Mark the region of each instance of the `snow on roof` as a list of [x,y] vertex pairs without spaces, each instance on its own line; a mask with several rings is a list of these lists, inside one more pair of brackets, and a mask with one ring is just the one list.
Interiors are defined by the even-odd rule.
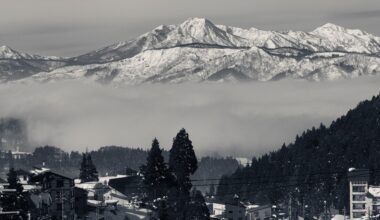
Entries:
[[127,175],[119,175],[119,174],[115,176],[107,176],[99,177],[99,182],[103,182],[102,183],[105,181],[109,182],[109,180],[113,179],[117,179],[127,177]]
[[260,207],[259,205],[251,204],[250,205],[246,205],[246,208],[249,209],[254,209]]
[[380,186],[369,186],[368,192],[373,196],[376,197],[380,197]]
[[100,182],[86,182],[84,183],[76,183],[75,186],[76,187],[87,190],[92,190],[96,187],[94,186]]
[[22,185],[24,191],[29,191],[39,189],[41,189],[41,187],[36,185],[24,184],[26,185]]
[[36,168],[30,171],[31,173],[37,175],[45,173],[49,171],[50,171],[50,169],[43,167],[39,168]]
[[15,151],[10,152],[13,154],[11,155],[32,155],[32,153],[31,152],[27,152]]
[[355,169],[357,169],[352,167],[347,170],[350,172],[351,172],[355,170]]
[[87,200],[87,205],[95,207],[99,207],[102,206],[102,201],[94,200]]

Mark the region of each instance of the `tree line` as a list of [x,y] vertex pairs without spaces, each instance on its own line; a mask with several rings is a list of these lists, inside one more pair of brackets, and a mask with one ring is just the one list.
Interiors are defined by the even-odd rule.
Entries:
[[286,204],[291,200],[295,204],[302,204],[308,208],[304,211],[311,216],[317,216],[324,210],[324,200],[327,207],[336,208],[342,213],[345,208],[347,214],[349,210],[349,195],[347,175],[349,167],[368,168],[371,172],[370,184],[379,185],[380,179],[380,96],[375,96],[370,100],[361,102],[355,109],[351,110],[345,115],[332,122],[329,128],[322,124],[317,128],[310,129],[295,138],[295,143],[285,144],[278,150],[253,159],[251,165],[244,168],[239,168],[231,175],[222,177],[217,192],[219,198],[226,200],[232,195],[236,193],[242,198],[259,203]]

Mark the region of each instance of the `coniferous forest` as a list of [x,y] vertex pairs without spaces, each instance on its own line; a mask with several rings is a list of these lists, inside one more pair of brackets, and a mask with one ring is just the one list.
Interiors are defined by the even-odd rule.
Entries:
[[237,193],[241,198],[261,203],[269,202],[273,204],[288,203],[293,200],[293,204],[302,204],[309,208],[304,211],[313,214],[321,213],[324,207],[324,200],[328,207],[339,209],[343,213],[344,208],[348,211],[349,193],[347,175],[348,169],[352,167],[359,168],[369,168],[371,175],[370,184],[380,184],[380,97],[376,96],[369,100],[359,103],[357,107],[331,123],[329,128],[322,124],[317,128],[312,128],[297,136],[294,142],[288,145],[284,144],[278,150],[253,159],[250,166],[237,169],[233,175],[223,177],[218,188],[217,195],[221,198],[227,200]]

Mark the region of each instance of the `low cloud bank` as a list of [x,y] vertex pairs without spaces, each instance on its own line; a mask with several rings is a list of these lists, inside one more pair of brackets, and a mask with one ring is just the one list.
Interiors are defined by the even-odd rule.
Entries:
[[68,150],[83,150],[87,147],[91,149],[107,145],[118,145],[147,148],[154,137],[158,138],[164,148],[169,149],[173,138],[180,128],[186,128],[198,154],[214,154],[252,157],[279,148],[282,143],[293,141],[295,136],[306,129],[321,123],[330,124],[332,120],[344,114],[359,102],[379,93],[380,77],[375,76],[345,81],[313,83],[301,81],[284,81],[260,83],[230,84],[197,84],[132,86],[123,88],[114,88],[106,86],[68,82],[46,84],[18,85],[0,85],[0,117],[16,117],[26,120],[30,142],[35,146],[48,144],[59,146]]

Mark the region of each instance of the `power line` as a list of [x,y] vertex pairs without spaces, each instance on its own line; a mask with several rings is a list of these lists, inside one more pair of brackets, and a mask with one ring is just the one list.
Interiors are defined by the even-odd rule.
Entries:
[[[220,183],[216,184],[217,186],[232,185],[242,185],[255,184],[276,183],[288,183],[292,181],[298,181],[297,179],[291,180],[287,180],[283,177],[293,177],[312,176],[319,175],[323,173],[313,173],[315,174],[301,175],[291,175],[277,176],[278,180],[262,181],[258,181],[240,182],[224,183]],[[303,182],[297,182],[297,184],[310,184],[310,182],[314,182],[314,183],[318,180],[329,180],[330,176],[326,177],[327,176],[323,177],[318,177],[318,179],[311,179],[307,182],[301,183]],[[127,187],[130,189],[136,188],[137,189],[149,188],[149,186],[141,185],[131,185]],[[191,186],[196,187],[216,185],[213,183],[206,183],[204,184],[194,184]],[[325,172],[324,174],[336,174],[341,173],[343,172]],[[219,180],[223,180],[221,179],[203,179],[198,181]],[[355,175],[355,177],[363,177],[368,176],[365,174],[361,174],[359,175]],[[246,180],[253,179],[257,179],[255,178],[235,178],[238,179],[242,179]],[[103,189],[105,188],[99,187],[93,187],[89,189]],[[374,169],[375,173],[380,173],[380,169],[379,170],[375,170]],[[279,187],[286,186],[286,184],[284,185],[277,186],[277,188]],[[344,178],[345,179],[348,177]]]

